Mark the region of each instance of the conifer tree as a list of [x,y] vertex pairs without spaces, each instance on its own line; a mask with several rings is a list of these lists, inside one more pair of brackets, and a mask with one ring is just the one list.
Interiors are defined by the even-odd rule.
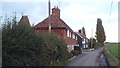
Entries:
[[102,24],[102,20],[99,18],[98,17],[97,22],[96,33],[97,37],[96,35],[98,43],[100,43],[102,46],[103,44],[106,39],[104,28]]
[[83,27],[82,26],[82,31],[85,36],[86,36],[85,28]]

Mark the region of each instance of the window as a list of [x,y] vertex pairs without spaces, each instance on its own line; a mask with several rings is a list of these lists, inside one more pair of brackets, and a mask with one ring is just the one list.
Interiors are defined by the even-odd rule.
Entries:
[[77,36],[75,34],[76,39],[77,41]]
[[70,39],[71,37],[71,31],[70,33]]
[[73,39],[75,39],[75,35],[73,33],[72,35]]
[[69,30],[67,30],[67,35],[69,38]]

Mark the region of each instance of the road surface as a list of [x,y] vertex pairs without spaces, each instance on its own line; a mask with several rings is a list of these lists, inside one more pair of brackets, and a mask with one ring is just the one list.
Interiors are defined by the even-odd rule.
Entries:
[[85,52],[71,60],[69,64],[66,66],[98,66],[97,58],[99,54],[102,50],[104,48],[100,48],[94,51],[86,52]]

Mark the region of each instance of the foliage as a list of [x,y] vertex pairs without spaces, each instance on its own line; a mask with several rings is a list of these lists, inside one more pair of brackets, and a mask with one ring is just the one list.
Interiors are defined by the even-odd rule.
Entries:
[[80,54],[79,50],[73,50],[70,52],[74,55],[72,56],[78,56]]
[[70,59],[74,56],[72,52],[70,52],[69,55],[68,59],[69,58]]
[[94,38],[90,38],[89,42],[90,48],[95,48],[97,43],[96,44],[96,39]]
[[[35,34],[34,33],[34,32],[31,27],[21,22],[17,23],[19,22],[14,21],[14,18],[13,21],[9,21],[9,20],[3,25],[2,30],[2,53],[3,59],[2,66],[28,66],[39,65],[40,63],[38,59],[39,57],[40,59],[40,49],[41,45],[40,44],[42,43],[36,42],[37,38]],[[39,40],[40,42],[40,39]]]
[[78,32],[81,33],[81,29],[79,29]]
[[109,66],[118,66],[120,64],[119,60],[120,62],[120,60],[111,53],[107,46],[106,45],[103,52],[107,59]]
[[[52,65],[57,65],[57,63],[62,62],[66,62],[68,60],[69,54],[67,49],[67,45],[60,39],[54,34],[52,33],[42,33],[38,35],[42,38],[40,39],[43,39],[42,48],[42,54],[41,59],[42,57],[41,61],[42,59],[43,63],[42,65],[47,65],[45,64]],[[45,60],[47,61],[44,61]],[[49,61],[51,62],[48,62]]]
[[106,39],[106,38],[103,25],[102,24],[102,20],[98,18],[97,21],[96,33],[97,37],[97,41],[100,43],[101,43],[102,46],[103,44]]
[[2,66],[39,66],[43,65],[41,66],[55,65],[66,62],[68,59],[69,54],[67,50],[67,46],[63,41],[58,38],[54,34],[50,33],[48,33],[36,34],[32,28],[28,25],[21,22],[18,22],[14,19],[11,20],[13,21],[7,20],[2,27],[2,57],[3,57],[2,62]]
[[82,31],[85,36],[86,36],[85,28],[83,27],[82,26]]
[[80,55],[82,52],[82,50],[80,46],[74,46],[74,50],[78,50]]
[[72,50],[69,54],[69,58],[72,58],[73,56],[77,56],[82,53],[81,47],[79,46],[74,46],[74,50]]

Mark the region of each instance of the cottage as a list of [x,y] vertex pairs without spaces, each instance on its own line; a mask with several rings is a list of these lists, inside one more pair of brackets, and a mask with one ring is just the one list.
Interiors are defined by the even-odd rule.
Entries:
[[49,29],[49,21],[50,21],[51,27],[51,32],[52,32],[58,36],[58,38],[59,38],[65,41],[68,45],[67,48],[68,46],[68,51],[70,51],[74,49],[74,46],[78,46],[77,38],[77,34],[63,21],[60,17],[60,9],[58,7],[54,7],[52,10],[52,14],[50,16],[50,20],[49,18],[49,17],[45,18],[45,19],[34,26],[33,27],[36,33],[37,32],[38,33],[43,32],[47,32]]

